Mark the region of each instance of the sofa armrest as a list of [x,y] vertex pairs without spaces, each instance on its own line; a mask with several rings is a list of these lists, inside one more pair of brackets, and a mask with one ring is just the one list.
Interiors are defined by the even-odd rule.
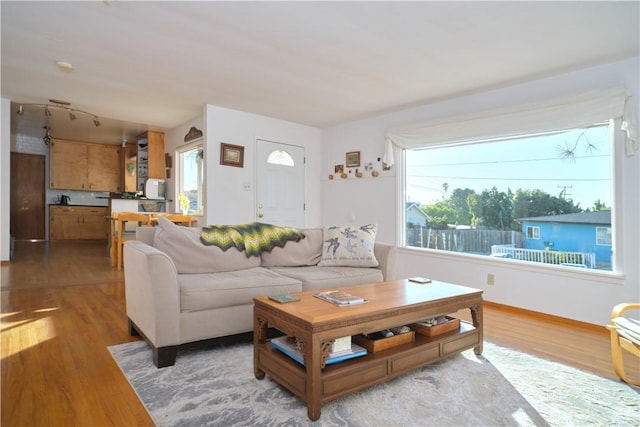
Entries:
[[156,347],[172,346],[180,344],[180,300],[176,268],[173,262],[166,254],[139,240],[130,240],[124,243],[124,266],[126,309],[128,318],[133,321],[143,335]]
[[387,281],[395,280],[395,265],[396,251],[397,247],[394,245],[376,242],[374,246],[374,253],[377,260],[379,264],[378,269],[382,270],[383,274],[384,280]]

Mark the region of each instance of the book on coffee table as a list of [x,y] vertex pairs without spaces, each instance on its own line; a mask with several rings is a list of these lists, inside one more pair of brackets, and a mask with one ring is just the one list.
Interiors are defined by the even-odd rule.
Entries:
[[[304,365],[304,360],[303,353],[296,347],[295,342],[291,342],[291,338],[287,336],[282,336],[271,340],[271,345],[297,362]],[[349,349],[329,353],[325,363],[327,365],[333,364],[357,357],[363,356],[367,354],[367,350],[359,345],[352,343]]]
[[432,283],[431,282],[433,281],[431,279],[424,277],[412,277],[408,279],[411,282],[422,284]]
[[273,295],[269,296],[269,299],[281,303],[286,303],[300,301],[300,298],[296,296],[286,294],[288,295]]
[[330,302],[334,304],[342,306],[360,304],[365,303],[368,301],[361,297],[355,296],[346,292],[336,290],[327,291],[316,294],[314,294],[314,297]]

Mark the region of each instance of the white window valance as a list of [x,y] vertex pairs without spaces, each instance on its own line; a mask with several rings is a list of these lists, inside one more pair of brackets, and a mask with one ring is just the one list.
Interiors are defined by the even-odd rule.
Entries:
[[553,130],[585,127],[612,119],[621,119],[621,128],[626,134],[626,155],[632,155],[638,150],[636,119],[631,100],[625,89],[621,87],[617,87],[539,102],[429,121],[388,129],[385,138],[385,155],[384,162],[389,166],[393,166],[393,146],[408,149],[422,148],[435,145],[460,143],[484,139],[510,137]]

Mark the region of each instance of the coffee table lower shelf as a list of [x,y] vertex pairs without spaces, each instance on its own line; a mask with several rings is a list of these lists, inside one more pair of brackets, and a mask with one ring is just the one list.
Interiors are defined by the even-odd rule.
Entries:
[[[342,396],[377,384],[471,348],[478,347],[482,338],[478,329],[468,322],[460,322],[459,330],[432,337],[416,335],[415,342],[405,344],[382,351],[324,367],[321,373],[320,402],[324,403]],[[267,343],[257,350],[257,366],[275,381],[288,389],[306,403],[306,368]]]

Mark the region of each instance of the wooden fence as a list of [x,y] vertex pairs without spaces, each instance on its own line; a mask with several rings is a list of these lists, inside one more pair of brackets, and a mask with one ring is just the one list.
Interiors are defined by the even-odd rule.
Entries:
[[420,226],[413,228],[407,228],[406,233],[406,244],[410,246],[437,249],[458,252],[491,255],[491,246],[496,245],[512,244],[515,247],[524,247],[525,237],[522,232],[514,231],[509,231],[477,229],[451,230],[438,230]]

